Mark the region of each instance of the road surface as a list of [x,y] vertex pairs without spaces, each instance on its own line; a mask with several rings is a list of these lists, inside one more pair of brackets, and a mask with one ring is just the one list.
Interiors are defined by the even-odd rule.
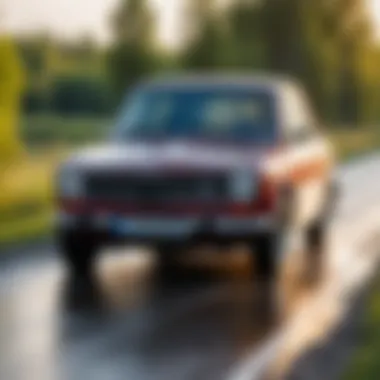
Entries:
[[284,320],[274,318],[269,297],[265,290],[253,285],[244,251],[223,252],[223,259],[211,252],[185,263],[177,276],[169,281],[163,281],[156,274],[154,261],[148,252],[131,251],[109,252],[103,256],[99,266],[98,282],[91,284],[74,282],[68,278],[53,245],[46,244],[13,249],[2,253],[0,259],[0,378],[5,380],[84,379],[98,380],[221,379],[253,379],[262,375],[262,370],[267,367],[275,373],[282,374],[303,351],[329,331],[343,315],[353,293],[367,280],[376,261],[377,230],[380,225],[380,159],[374,156],[341,168],[338,174],[343,186],[342,200],[333,223],[331,245],[326,276],[318,288],[310,288],[300,280],[299,269],[303,258],[296,255],[286,258],[282,302]]

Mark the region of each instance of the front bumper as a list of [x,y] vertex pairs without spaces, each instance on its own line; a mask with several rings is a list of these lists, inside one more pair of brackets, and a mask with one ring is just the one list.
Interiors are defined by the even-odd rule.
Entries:
[[242,238],[252,237],[256,235],[270,233],[274,232],[277,226],[274,217],[270,215],[263,215],[252,217],[237,218],[231,217],[214,217],[210,218],[194,217],[152,217],[130,216],[112,216],[102,215],[87,217],[71,215],[64,213],[60,213],[57,217],[57,227],[59,231],[71,232],[73,233],[78,232],[94,236],[98,236],[100,240],[111,241],[119,241],[140,242],[147,243],[159,241],[177,241],[238,240]]

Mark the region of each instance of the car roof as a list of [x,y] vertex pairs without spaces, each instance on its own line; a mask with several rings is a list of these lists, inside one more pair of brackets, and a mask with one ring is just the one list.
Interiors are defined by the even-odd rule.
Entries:
[[196,88],[215,87],[243,87],[269,91],[272,92],[280,92],[284,91],[290,87],[294,87],[297,83],[296,81],[286,76],[270,74],[244,74],[240,73],[236,74],[226,73],[197,73],[195,74],[184,74],[166,75],[146,80],[142,85],[149,88],[153,87],[158,88],[163,87],[168,88],[183,87],[183,86]]

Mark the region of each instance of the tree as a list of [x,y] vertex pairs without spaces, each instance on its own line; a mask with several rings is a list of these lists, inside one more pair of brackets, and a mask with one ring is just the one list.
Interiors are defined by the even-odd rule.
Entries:
[[123,0],[113,18],[113,32],[114,36],[113,45],[110,50],[108,56],[108,69],[111,81],[118,98],[142,77],[150,72],[154,71],[155,63],[155,55],[153,46],[155,26],[153,16],[149,7],[145,0]]
[[0,159],[1,161],[10,159],[19,153],[22,147],[17,128],[18,128],[20,109],[20,102],[24,83],[23,72],[17,52],[14,46],[8,38],[0,35]]
[[51,88],[51,83],[54,73],[54,62],[57,54],[56,45],[52,39],[47,34],[37,34],[37,35],[21,38],[16,41],[19,53],[25,68],[27,78],[27,82],[25,98],[25,104],[27,109],[40,110],[46,110],[49,102],[49,92]]
[[191,0],[187,5],[184,17],[185,23],[189,32],[186,43],[181,55],[180,63],[183,68],[195,70],[204,70],[215,69],[224,65],[223,56],[223,43],[226,36],[221,25],[222,19],[217,7],[215,0]]
[[225,58],[227,65],[236,68],[253,69],[262,69],[266,67],[264,44],[260,34],[261,10],[260,4],[256,1],[243,1],[242,0],[231,3],[230,7],[226,9],[226,17],[228,28],[229,38],[226,45],[224,45]]
[[91,75],[82,75],[69,75],[59,76],[54,79],[50,96],[50,108],[60,115],[70,116],[75,115],[107,115],[111,109],[110,104],[110,93],[108,84],[101,78]]
[[[379,116],[377,104],[380,99],[380,76],[378,68],[380,64],[380,52],[374,41],[370,18],[366,11],[366,0],[223,0],[185,0],[187,5],[183,15],[184,43],[177,60],[179,66],[186,69],[195,70],[239,69],[264,70],[286,74],[299,79],[305,84],[321,115],[327,120],[352,124]],[[144,0],[124,0],[114,21],[114,46],[111,50],[109,68],[116,88],[122,92],[144,74],[153,70],[156,57],[152,58],[152,31],[154,27],[151,14]]]
[[316,104],[325,117],[331,117],[335,115],[341,120],[352,123],[359,120],[361,112],[361,99],[363,99],[363,75],[362,58],[366,53],[371,34],[369,17],[365,10],[366,3],[362,0],[320,0],[316,1],[294,0],[266,0],[259,3],[259,16],[257,20],[260,27],[260,36],[259,40],[263,42],[266,58],[266,66],[271,70],[289,74],[299,78],[305,83],[312,95]]
[[339,86],[337,95],[338,101],[338,112],[340,119],[344,122],[358,122],[363,116],[363,106],[362,101],[366,98],[364,93],[368,91],[365,88],[365,68],[363,71],[362,60],[367,54],[369,46],[371,43],[371,36],[373,32],[369,16],[366,10],[366,5],[363,0],[336,0],[332,10],[334,30],[334,35],[339,62]]

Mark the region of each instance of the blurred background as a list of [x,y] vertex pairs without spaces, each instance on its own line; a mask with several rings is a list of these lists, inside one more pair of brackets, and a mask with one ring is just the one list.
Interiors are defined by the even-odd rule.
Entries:
[[[0,252],[21,242],[26,247],[20,260],[24,265],[33,250],[31,242],[51,235],[54,210],[53,182],[55,169],[61,160],[79,147],[104,140],[110,132],[121,101],[143,77],[179,71],[268,72],[285,74],[296,78],[305,84],[328,135],[335,145],[340,163],[380,150],[380,0],[70,0],[0,0]],[[242,352],[267,333],[256,333],[257,321],[247,309],[260,310],[251,302],[251,288],[244,294],[232,287],[220,292],[224,303],[217,304],[218,296],[205,294],[191,287],[174,293],[187,308],[178,307],[187,320],[174,329],[176,323],[168,323],[169,335],[153,335],[150,325],[159,324],[162,311],[172,312],[165,302],[161,308],[162,294],[152,296],[153,303],[146,302],[134,321],[126,323],[126,315],[105,324],[95,311],[95,322],[90,318],[78,326],[68,317],[68,332],[69,352],[77,341],[108,332],[117,347],[111,353],[121,352],[121,367],[130,365],[133,379],[137,379],[135,367],[156,374],[146,359],[158,354],[164,366],[168,357],[182,354],[192,360],[196,354],[211,367],[227,363],[221,354],[209,358],[215,347],[243,348]],[[55,325],[63,311],[56,304],[62,299],[57,295],[58,265],[49,246],[41,260],[32,269],[25,265],[24,280],[6,282],[12,271],[1,253],[0,282],[0,343],[0,379],[9,362],[5,353],[15,352],[13,366],[17,369],[23,361],[30,364],[36,360],[34,338],[49,337],[61,350],[64,345],[55,335]],[[359,226],[365,228],[379,198],[376,183],[364,179],[377,180],[379,162],[368,160],[361,170],[342,170],[340,174],[349,194],[345,202],[354,204],[353,212],[344,214],[337,224],[342,242]],[[321,321],[314,322],[307,316],[304,329],[297,327],[294,334],[298,337],[317,326],[325,333],[327,324],[322,315],[334,312],[340,298],[348,299],[348,283],[356,285],[361,259],[374,268],[372,257],[361,252],[355,262],[342,250],[346,265],[337,269],[332,287],[326,286],[317,300],[318,308],[306,308]],[[362,350],[358,356],[360,363],[372,360],[375,370],[372,378],[378,378],[380,288],[378,280],[367,319],[370,323],[366,338],[373,336],[372,351]],[[122,283],[109,288],[127,298],[123,292],[129,287],[134,300],[147,290],[136,279],[138,271],[130,265],[127,277],[117,261],[108,282]],[[85,349],[71,352],[74,371],[83,357],[81,353],[98,348],[90,338]],[[90,377],[78,372],[78,378],[96,378],[101,354],[81,366],[94,371]],[[12,330],[16,337],[24,336],[28,360],[20,359],[20,344],[14,337],[2,340]],[[128,362],[120,349],[125,342],[141,350]],[[48,344],[40,354],[41,368],[54,361],[50,357],[53,345]],[[196,319],[190,301],[200,296],[205,298]],[[236,329],[235,346],[223,335],[230,323]],[[365,374],[350,370],[350,379],[369,379]],[[36,309],[45,319],[38,314],[38,329],[29,321]],[[105,354],[105,374],[115,363]],[[151,329],[142,336],[134,333],[144,324]],[[39,371],[34,378],[25,367],[29,378],[43,379]],[[162,378],[177,378],[167,374],[168,366]],[[14,351],[9,348],[14,339],[16,343]],[[368,244],[374,247],[379,243],[371,240]],[[319,369],[325,374],[325,361]],[[132,331],[132,339],[123,329]],[[111,348],[104,343],[104,352]],[[215,292],[213,283],[207,287]],[[236,301],[236,295],[245,296]]]
[[285,73],[300,79],[309,91],[322,120],[338,149],[339,157],[345,159],[380,147],[380,0],[263,1],[247,0],[95,0],[90,2],[29,0],[4,0],[0,9],[0,243],[48,233],[52,210],[51,193],[52,174],[58,161],[75,147],[100,140],[108,134],[117,107],[130,88],[143,77],[159,73],[183,70],[212,71],[269,71]]

